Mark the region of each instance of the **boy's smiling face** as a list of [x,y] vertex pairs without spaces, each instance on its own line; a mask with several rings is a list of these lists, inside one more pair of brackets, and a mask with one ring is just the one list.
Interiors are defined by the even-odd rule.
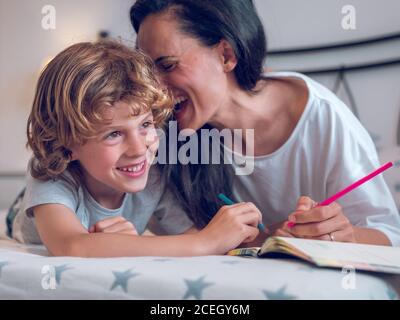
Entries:
[[104,116],[112,120],[110,124],[100,126],[96,137],[88,140],[85,144],[77,146],[71,148],[73,159],[79,161],[84,171],[86,186],[94,198],[100,203],[99,199],[114,199],[126,192],[133,193],[143,190],[147,182],[149,170],[159,145],[159,139],[154,125],[152,111],[135,116],[132,116],[132,110],[127,103],[121,101],[116,103],[113,107],[104,112]]

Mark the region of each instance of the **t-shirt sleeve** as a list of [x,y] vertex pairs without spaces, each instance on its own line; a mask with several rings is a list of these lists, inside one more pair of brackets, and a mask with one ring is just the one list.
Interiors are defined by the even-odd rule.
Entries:
[[60,204],[65,206],[74,212],[76,211],[78,201],[78,197],[72,185],[66,181],[60,179],[56,181],[42,181],[35,179],[28,174],[27,177],[26,187],[21,206],[13,222],[12,233],[13,238],[22,243],[42,244],[42,242],[36,228],[34,219],[29,219],[33,217],[33,208],[39,205],[48,204]]
[[[332,132],[330,144],[330,168],[328,168],[327,187],[326,192],[327,196],[331,196],[363,177],[375,170],[381,166],[374,144],[368,133],[362,126],[352,113],[351,113],[344,104],[341,106],[335,106],[343,109],[336,110],[331,114]],[[343,207],[343,211],[354,226],[377,229],[384,233],[390,240],[393,246],[400,246],[400,218],[399,213],[389,189],[384,179],[382,173],[349,193],[337,201]]]
[[160,227],[168,234],[182,234],[190,228],[194,226],[193,222],[189,218],[186,213],[180,205],[178,201],[174,196],[170,190],[166,187],[154,214],[154,216]]
[[22,210],[31,218],[33,215],[33,208],[39,205],[46,204],[60,204],[65,206],[75,213],[78,201],[78,196],[73,185],[67,181],[62,179],[58,179],[55,181],[51,180],[47,181],[42,181],[35,179],[28,175],[26,189],[22,206]]

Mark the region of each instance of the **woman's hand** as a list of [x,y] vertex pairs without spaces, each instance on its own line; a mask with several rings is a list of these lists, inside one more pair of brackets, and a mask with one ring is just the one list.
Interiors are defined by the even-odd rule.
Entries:
[[109,218],[100,221],[93,225],[89,228],[89,233],[95,233],[99,232],[106,233],[116,233],[132,235],[138,235],[138,234],[135,227],[131,222],[120,216]]
[[202,241],[208,252],[216,254],[224,254],[230,250],[237,247],[242,243],[252,242],[258,236],[259,232],[257,226],[262,217],[261,213],[253,203],[239,203],[231,205],[226,205],[221,208],[205,228],[198,232],[198,236],[201,237]]
[[271,236],[288,237],[293,237],[295,236],[290,233],[290,229],[288,226],[288,221],[286,220],[284,221],[276,224],[270,227],[271,229]]
[[282,231],[295,237],[311,239],[347,242],[356,242],[355,233],[355,229],[343,212],[339,204],[333,203],[327,206],[317,206],[317,203],[310,198],[302,196],[298,201],[297,207],[295,212],[289,215],[288,221],[295,224],[290,227],[290,223],[286,223]]

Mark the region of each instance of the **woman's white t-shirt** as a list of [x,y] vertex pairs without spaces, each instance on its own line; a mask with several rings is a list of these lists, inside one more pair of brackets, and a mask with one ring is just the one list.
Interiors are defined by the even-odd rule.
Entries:
[[[296,127],[288,140],[277,150],[271,154],[254,157],[254,171],[249,175],[235,175],[233,193],[237,201],[254,202],[263,214],[263,222],[267,225],[283,221],[295,210],[298,198],[303,195],[310,197],[319,203],[378,168],[380,165],[375,147],[369,135],[347,106],[325,87],[306,76],[292,72],[265,73],[265,77],[292,77],[304,80],[309,90],[308,102]],[[390,192],[382,176],[379,175],[337,201],[353,225],[378,229],[388,236],[394,246],[400,246],[400,217]],[[242,162],[250,159],[236,153],[233,155]]]

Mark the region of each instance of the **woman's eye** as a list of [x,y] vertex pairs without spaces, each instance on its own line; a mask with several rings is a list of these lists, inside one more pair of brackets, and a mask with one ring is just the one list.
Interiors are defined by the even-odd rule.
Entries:
[[165,63],[161,65],[160,66],[161,71],[166,72],[171,71],[175,68],[176,64],[177,63]]
[[120,136],[121,136],[121,132],[119,131],[115,131],[111,133],[106,136],[106,139],[109,140],[114,139]]

